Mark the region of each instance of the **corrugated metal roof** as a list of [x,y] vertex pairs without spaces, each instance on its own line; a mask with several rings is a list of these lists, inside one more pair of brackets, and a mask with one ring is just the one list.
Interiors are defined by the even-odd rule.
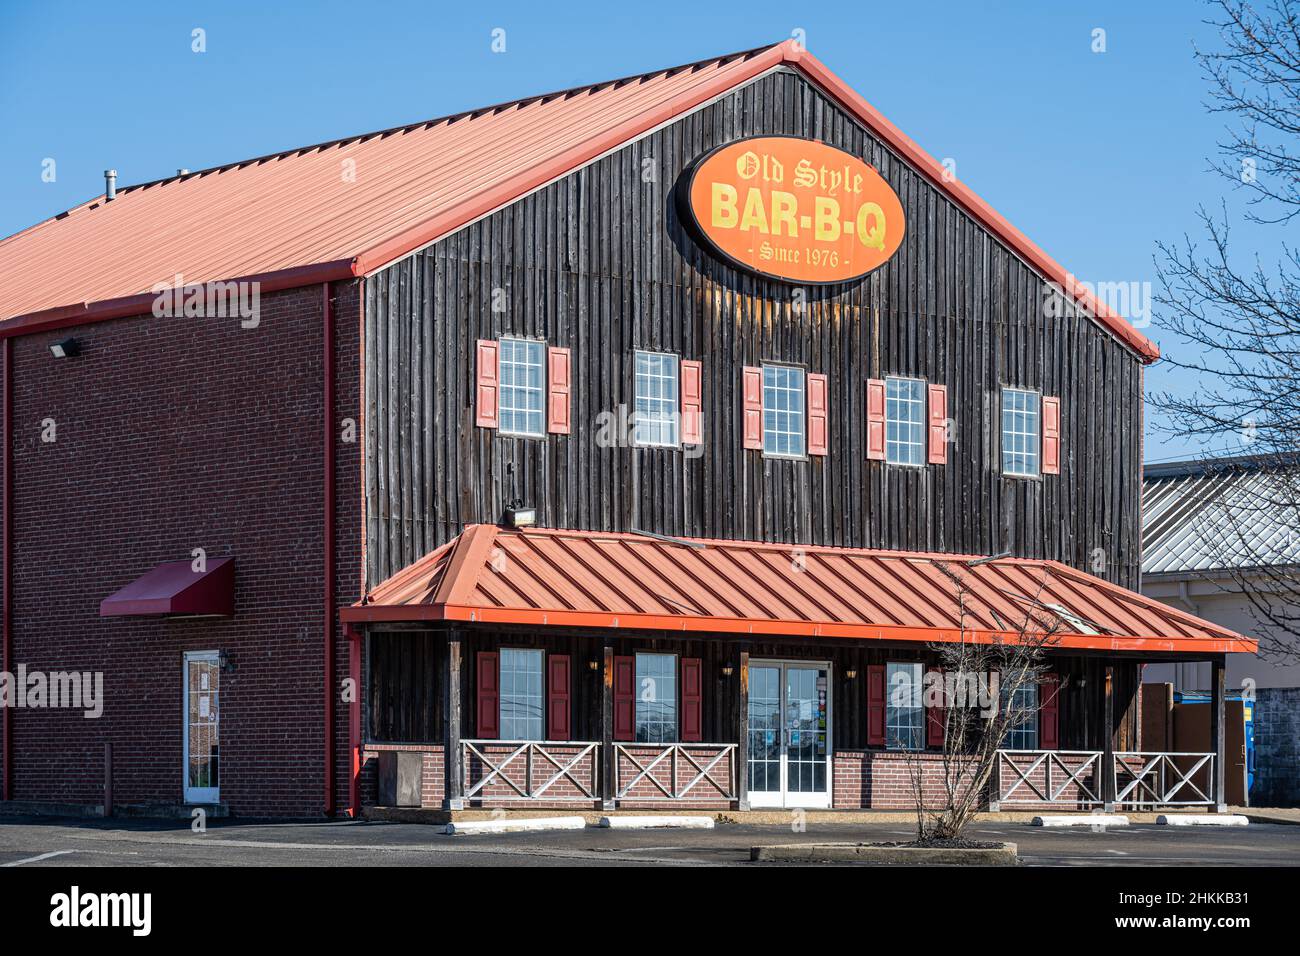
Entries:
[[782,44],[388,130],[284,152],[118,190],[115,201],[95,199],[0,242],[0,336],[84,320],[147,313],[154,288],[258,277],[265,289],[368,274],[773,68],[788,64],[808,77],[1016,252],[1075,297],[1105,327],[1150,362],[1159,356],[1154,344],[1099,302],[1064,269],[933,159],[793,40]]
[[699,539],[666,539],[636,534],[549,530],[507,531],[491,525],[471,525],[457,538],[377,586],[364,603],[342,610],[346,621],[455,620],[494,623],[948,642],[967,640],[1013,640],[1023,631],[1051,634],[1053,644],[1062,648],[1207,653],[1256,650],[1254,640],[1056,562],[1012,558],[971,565],[976,557]]
[[1300,484],[1300,472],[1291,466],[1277,467],[1276,459],[1244,457],[1218,461],[1190,461],[1145,468],[1142,504],[1143,540],[1143,575],[1151,575],[1300,564],[1300,538],[1295,529],[1300,526],[1296,505]]

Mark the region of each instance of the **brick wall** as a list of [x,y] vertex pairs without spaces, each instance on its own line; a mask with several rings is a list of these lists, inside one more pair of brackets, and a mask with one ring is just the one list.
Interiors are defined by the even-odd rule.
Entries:
[[440,745],[371,743],[364,746],[362,753],[360,792],[363,806],[375,806],[378,802],[378,755],[380,751],[422,752],[421,806],[428,808],[442,808],[445,795],[445,749]]
[[[236,669],[221,675],[220,719],[221,799],[236,815],[313,816],[324,808],[322,504],[322,289],[314,286],[263,295],[258,327],[242,329],[237,319],[129,318],[18,338],[13,343],[13,660],[33,670],[103,671],[106,706],[102,718],[88,721],[78,711],[14,710],[13,796],[17,800],[101,803],[104,742],[113,743],[118,804],[182,802],[182,653],[191,650],[226,650]],[[98,617],[99,601],[163,561],[187,558],[195,547],[236,559],[236,615],[229,619],[185,620]],[[336,603],[355,601],[360,585],[360,443],[337,443],[336,467]],[[358,285],[335,286],[336,429],[343,418],[358,418]],[[347,708],[335,706],[336,800],[346,806]],[[80,357],[54,360],[48,344],[71,334],[82,343]],[[335,674],[347,676],[347,645],[336,628]],[[54,422],[56,442],[41,441],[46,421]]]
[[833,763],[832,806],[836,808],[864,808],[890,810],[913,808],[915,804],[913,766],[919,770],[925,800],[933,806],[945,800],[942,755],[935,753],[910,754],[882,751],[837,751]]

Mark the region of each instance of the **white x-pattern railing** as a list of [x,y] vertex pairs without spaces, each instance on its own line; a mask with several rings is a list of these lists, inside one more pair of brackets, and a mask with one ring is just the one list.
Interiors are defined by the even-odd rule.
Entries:
[[[1092,807],[1104,805],[1102,773],[1106,756],[1100,751],[1049,751],[999,750],[992,777],[991,793],[999,806],[1055,804]],[[1215,754],[1195,752],[1116,752],[1112,754],[1115,779],[1114,805],[1120,807],[1201,806],[1214,805],[1213,787]],[[1198,783],[1198,776],[1203,773],[1205,785]]]
[[[552,742],[485,740],[462,740],[463,765],[466,778],[465,799],[483,799],[487,788],[494,783],[502,785],[514,793],[491,794],[490,799],[497,801],[534,800],[560,801],[564,800],[589,801],[597,799],[599,742]],[[549,792],[561,780],[568,780],[578,792]],[[473,783],[468,779],[472,769],[471,757],[480,762],[481,776]],[[535,771],[539,761],[544,773],[549,772],[545,780],[534,785]]]
[[[734,756],[737,744],[615,744],[615,799],[620,800],[631,799],[637,802],[685,799],[698,786],[707,782],[714,791],[700,794],[712,798],[735,799],[737,770]],[[682,761],[695,773],[688,781],[682,783],[678,772]],[[657,792],[633,795],[632,790],[644,780]],[[653,772],[667,761],[668,785]],[[726,778],[715,770],[726,759]],[[625,773],[624,760],[633,768]]]

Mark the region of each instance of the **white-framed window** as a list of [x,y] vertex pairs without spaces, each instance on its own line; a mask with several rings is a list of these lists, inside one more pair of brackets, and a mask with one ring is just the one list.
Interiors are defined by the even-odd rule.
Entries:
[[679,446],[679,424],[680,412],[679,389],[679,360],[676,354],[650,352],[638,350],[635,354],[635,416],[634,443],[641,446],[674,447]]
[[1017,689],[1014,694],[1004,687],[1000,694],[1002,707],[1011,716],[1012,721],[1002,745],[1003,749],[1022,750],[1037,750],[1039,741],[1038,728],[1039,689],[1036,683],[1026,683]]
[[1002,462],[1004,474],[1025,477],[1038,477],[1040,468],[1040,399],[1039,392],[1005,386],[1002,390]]
[[923,696],[923,666],[920,662],[912,663],[888,662],[886,668],[886,704],[885,713],[886,745],[888,749],[903,750],[919,750],[924,748],[925,718]]
[[635,729],[637,742],[668,743],[677,742],[677,656],[672,654],[636,653],[635,658]]
[[926,416],[925,383],[917,379],[897,377],[886,377],[886,439],[885,446],[887,463],[920,466],[926,464]]
[[545,740],[545,726],[544,651],[537,649],[501,648],[499,659],[500,690],[499,699],[499,736],[505,740]]
[[544,408],[545,404],[545,348],[543,343],[531,340],[503,337],[499,343],[499,368],[500,386],[499,429],[502,433],[534,437],[545,436]]
[[805,374],[803,369],[785,365],[763,365],[762,369],[763,447],[765,455],[779,457],[802,458],[805,454],[806,403],[805,398]]

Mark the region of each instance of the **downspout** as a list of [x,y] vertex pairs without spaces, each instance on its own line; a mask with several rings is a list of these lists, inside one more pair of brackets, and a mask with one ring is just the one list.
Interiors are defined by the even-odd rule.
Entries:
[[[11,619],[12,597],[11,549],[12,533],[12,470],[13,462],[12,439],[12,337],[5,337],[3,344],[3,395],[1,416],[3,420],[3,499],[2,514],[3,528],[0,546],[0,585],[3,589],[2,604],[0,611],[0,627],[3,631],[3,673],[13,674],[12,653],[12,623]],[[13,747],[12,706],[3,707],[3,800],[12,800],[13,760]]]
[[333,352],[334,334],[330,281],[322,283],[323,305],[323,504],[324,510],[323,541],[323,612],[324,692],[323,701],[324,739],[324,811],[326,816],[332,816],[335,808],[333,763],[334,633],[334,472],[335,455],[333,414],[335,397]]

